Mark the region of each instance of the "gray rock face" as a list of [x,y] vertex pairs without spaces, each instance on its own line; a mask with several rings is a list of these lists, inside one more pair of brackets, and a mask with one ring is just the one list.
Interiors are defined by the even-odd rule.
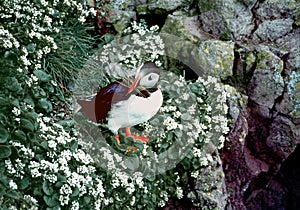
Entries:
[[[242,40],[250,34],[254,27],[254,25],[252,22],[252,18],[251,7],[244,4],[238,1],[233,1],[229,0],[221,1],[213,0],[215,1],[199,1],[198,5],[201,12],[202,12],[201,16],[203,23],[203,27],[207,32],[211,32],[214,36],[219,37],[222,35],[227,38],[232,38],[236,40]],[[251,1],[246,2],[251,5]]]
[[260,4],[259,7],[256,13],[258,17],[262,20],[280,19],[280,18],[293,15],[293,10],[295,10],[296,6],[296,1],[294,0],[267,0]]
[[227,30],[224,23],[222,18],[220,14],[215,10],[210,10],[201,14],[201,19],[203,26],[203,30],[208,33],[211,34],[217,38],[219,38],[224,34],[225,34]]
[[284,84],[282,76],[281,78],[281,73],[283,69],[283,61],[271,52],[265,47],[263,47],[258,54],[259,58],[257,62],[257,66],[251,81],[248,87],[248,96],[254,101],[258,104],[268,107],[270,110],[273,106],[275,101],[279,96],[283,94]]
[[289,18],[285,19],[281,19],[271,20],[267,20],[260,24],[258,28],[255,32],[254,35],[254,39],[258,40],[259,41],[274,41],[278,38],[283,36],[287,34],[292,30],[293,20]]

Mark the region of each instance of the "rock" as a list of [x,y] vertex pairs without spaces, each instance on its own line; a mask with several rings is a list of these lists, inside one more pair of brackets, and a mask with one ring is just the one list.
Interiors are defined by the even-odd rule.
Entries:
[[207,61],[208,66],[203,66],[204,69],[206,69],[208,75],[210,75],[221,79],[225,79],[230,76],[232,76],[233,63],[234,57],[234,43],[230,41],[226,42],[225,41],[213,40],[208,40],[200,43],[199,50],[203,52]]
[[284,117],[279,116],[273,121],[269,128],[269,133],[270,133],[266,140],[266,145],[270,148],[272,152],[276,153],[283,160],[284,160],[294,151],[296,147],[300,142],[300,128],[295,126],[290,120]]
[[250,83],[248,87],[248,97],[256,103],[269,108],[272,109],[276,99],[283,94],[284,88],[284,84],[283,79],[281,75],[283,68],[283,61],[278,57],[271,52],[270,52],[268,48],[262,45],[259,50],[257,65]]
[[[212,35],[218,35],[222,34],[224,38],[229,39],[242,40],[250,34],[254,27],[254,25],[252,22],[252,18],[251,7],[246,5],[239,1],[226,0],[222,1],[212,0],[214,1],[201,1],[199,0],[198,5],[199,9],[202,14],[201,16],[203,20],[205,31],[208,31],[207,28],[214,23],[215,23],[213,30],[214,34]],[[249,1],[246,3],[251,4],[252,1]],[[211,15],[218,14],[214,17]],[[208,20],[211,16],[212,20]],[[219,33],[214,33],[217,31]],[[226,30],[223,28],[226,27]]]
[[185,63],[193,69],[198,75],[213,76],[221,79],[225,79],[230,76],[232,76],[232,72],[234,55],[234,43],[230,41],[209,40],[205,41],[201,41],[195,36],[190,33],[183,25],[184,21],[181,20],[177,23],[178,20],[174,17],[168,19],[162,31],[162,36],[165,42],[165,48],[169,57],[175,58]]
[[257,41],[261,42],[262,41],[274,41],[278,38],[283,36],[287,34],[291,31],[293,27],[292,26],[294,21],[292,19],[288,18],[287,19],[283,19],[267,20],[260,24],[257,30],[255,31],[254,36],[254,40]]
[[277,210],[281,209],[282,210],[287,209],[288,193],[288,189],[283,185],[275,179],[272,178],[269,182],[267,187],[263,189],[256,189],[249,197],[245,202],[247,207],[247,209],[272,209]]
[[166,0],[151,0],[147,1],[141,0],[136,0],[131,3],[135,6],[138,13],[139,14],[147,14],[151,13],[160,14],[165,13],[176,10],[177,8],[186,6],[191,4],[191,0],[174,0],[170,1]]
[[203,209],[225,209],[227,202],[227,194],[225,186],[224,173],[222,167],[221,161],[218,154],[214,154],[214,162],[211,167],[203,168],[199,170],[199,174],[196,180],[195,192],[188,193],[188,195],[192,200],[194,205]]
[[[229,114],[232,120],[230,123],[230,127],[233,128],[235,127],[235,123],[236,123],[239,117],[242,112],[245,113],[246,109],[246,106],[248,102],[248,98],[246,95],[242,94],[239,92],[234,88],[230,86],[226,86],[226,92],[228,93],[227,97],[227,102],[229,105]],[[243,140],[244,140],[244,138],[240,138]],[[246,133],[245,131],[245,133],[244,136]]]
[[192,4],[191,3],[191,0],[171,0],[173,1],[165,0],[150,0],[148,3],[148,9],[151,10],[157,10],[159,9],[167,11],[172,11],[176,9],[181,6],[188,5]]
[[209,10],[209,11],[202,13],[200,17],[201,17],[202,25],[203,25],[202,27],[204,31],[212,35],[216,38],[221,38],[224,34],[226,37],[227,28],[226,30],[225,24],[222,18],[219,13],[215,10]]
[[110,12],[106,19],[108,23],[112,23],[115,29],[118,33],[122,33],[122,32],[128,25],[132,19],[136,19],[136,12],[127,10],[128,11],[118,10],[114,10]]
[[198,20],[198,16],[195,16],[189,17],[185,15],[181,12],[176,12],[171,15],[168,15],[168,16],[164,25],[162,29],[161,30],[162,33],[166,33],[176,35],[174,36],[179,36],[195,43],[198,43],[200,39],[201,40],[206,40],[210,38],[209,36],[208,36],[200,30],[200,25]]
[[289,81],[287,87],[287,93],[289,98],[288,103],[291,106],[292,103],[293,110],[288,114],[298,119],[300,119],[300,72],[298,67],[298,70],[292,71],[289,77]]
[[294,0],[267,0],[265,1],[259,5],[259,7],[256,12],[257,15],[260,20],[271,20],[283,18],[292,18],[293,12],[295,10],[296,6],[296,1]]

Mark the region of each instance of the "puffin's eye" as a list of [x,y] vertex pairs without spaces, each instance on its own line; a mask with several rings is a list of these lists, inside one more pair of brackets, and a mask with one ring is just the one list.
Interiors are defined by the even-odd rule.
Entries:
[[148,78],[149,81],[153,80],[153,78],[151,74]]

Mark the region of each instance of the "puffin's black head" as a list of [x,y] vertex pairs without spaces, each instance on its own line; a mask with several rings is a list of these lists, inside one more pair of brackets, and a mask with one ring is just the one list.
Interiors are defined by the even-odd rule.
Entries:
[[132,84],[129,88],[127,93],[131,93],[137,86],[141,86],[145,88],[151,88],[155,86],[159,80],[160,70],[153,62],[146,62],[136,69],[138,70],[137,71],[134,82]]

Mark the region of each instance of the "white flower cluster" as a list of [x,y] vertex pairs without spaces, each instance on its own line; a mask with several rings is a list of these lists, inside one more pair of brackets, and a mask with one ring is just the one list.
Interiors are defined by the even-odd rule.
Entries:
[[177,187],[176,190],[176,192],[175,192],[178,199],[184,198],[183,197],[183,191],[181,187]]
[[1,3],[0,10],[0,18],[2,23],[0,27],[0,44],[8,51],[13,51],[18,54],[19,59],[22,63],[24,68],[27,68],[35,63],[36,67],[41,66],[41,60],[42,56],[49,53],[58,47],[53,38],[55,34],[59,33],[61,27],[68,18],[68,16],[75,15],[79,17],[78,20],[85,23],[85,19],[91,12],[85,9],[82,4],[74,0],[62,1],[57,0],[47,1],[43,0],[37,1],[31,0],[27,1],[17,0],[5,0]]
[[226,103],[227,99],[227,95],[229,94],[226,90],[226,86],[225,86],[218,82],[216,78],[214,77],[208,76],[208,77],[205,81],[203,78],[199,78],[197,81],[201,82],[213,92],[212,97],[211,95],[210,103],[208,108],[212,110],[213,112],[212,118],[208,120],[211,122],[212,126],[210,133],[207,134],[208,137],[219,140],[217,146],[219,149],[223,147],[225,139],[224,134],[227,134],[229,131],[228,120],[226,116],[228,112],[228,107]]
[[[93,197],[95,201],[95,206],[99,206],[103,202],[105,190],[104,187],[103,182],[100,178],[95,176],[96,169],[93,165],[93,160],[90,156],[80,149],[73,150],[67,149],[67,145],[76,140],[76,136],[72,136],[60,125],[55,123],[51,123],[49,118],[40,115],[39,122],[41,133],[39,136],[42,139],[46,140],[47,144],[41,144],[45,147],[48,146],[48,156],[43,157],[45,158],[37,161],[35,152],[31,149],[26,147],[18,142],[11,142],[12,145],[17,148],[22,159],[18,159],[12,162],[11,160],[5,160],[5,165],[8,173],[14,177],[24,178],[28,172],[33,180],[36,178],[46,180],[54,186],[58,181],[58,175],[66,177],[66,183],[60,187],[59,191],[60,195],[59,196],[60,206],[64,206],[69,205],[73,209],[79,209],[79,205],[78,201],[70,202],[70,197],[75,188],[79,190],[79,197],[83,197],[88,195]],[[8,185],[13,189],[17,189],[18,187],[12,179]],[[72,162],[76,161],[76,168],[72,167]],[[31,197],[31,201],[35,201],[35,197]]]
[[[149,138],[154,139],[157,145],[160,146],[164,142],[173,143],[167,140],[169,132],[175,132],[178,138],[182,138],[182,135],[186,135],[185,139],[192,144],[197,141],[199,136],[205,136],[208,128],[209,128],[209,123],[200,122],[199,116],[200,118],[199,108],[195,97],[192,101],[192,96],[191,91],[187,88],[189,84],[182,76],[176,76],[170,72],[162,76],[162,82],[164,82],[164,77],[169,79],[170,81],[160,85],[162,90],[167,93],[172,91],[176,93],[169,93],[170,94],[176,94],[169,99],[164,101],[163,106],[161,107],[159,112],[154,118],[158,118],[163,119],[162,124],[157,125],[153,124],[154,120],[141,124],[145,128],[143,135],[149,136]],[[204,117],[204,119],[210,119],[210,112],[206,107],[207,113]],[[205,108],[203,104],[203,109]]]
[[[164,49],[165,47],[163,41],[159,35],[155,33],[158,29],[158,26],[152,26],[149,30],[145,23],[138,23],[134,21],[132,24],[132,26],[125,29],[125,34],[131,34],[120,40],[123,43],[116,42],[112,42],[104,46],[100,56],[99,60],[103,65],[107,66],[111,66],[111,64],[116,62],[120,63],[125,66],[129,69],[134,69],[146,61],[150,61],[154,62],[158,66],[162,65],[158,57],[165,55]],[[111,56],[112,52],[115,55]]]
[[10,49],[14,47],[17,48],[19,48],[20,44],[16,38],[7,30],[2,26],[0,26],[0,41],[2,42],[2,46],[7,49]]

